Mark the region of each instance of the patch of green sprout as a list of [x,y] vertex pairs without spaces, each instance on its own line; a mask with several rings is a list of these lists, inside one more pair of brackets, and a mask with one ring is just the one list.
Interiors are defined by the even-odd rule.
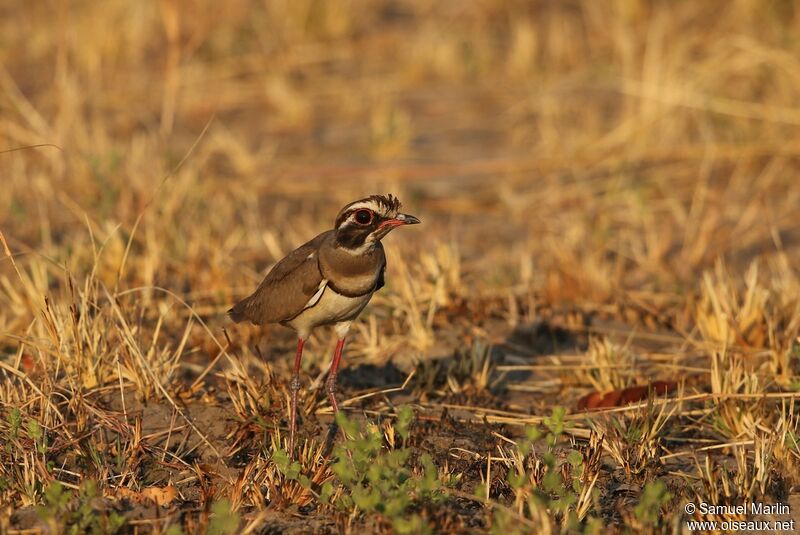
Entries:
[[231,503],[227,500],[223,499],[214,503],[211,507],[212,516],[206,530],[206,535],[232,535],[238,532],[240,523],[240,519],[238,514],[232,510]]
[[36,514],[47,527],[49,533],[68,535],[112,535],[120,532],[126,523],[125,518],[117,513],[98,506],[97,501],[100,497],[95,482],[87,479],[76,492],[67,491],[61,483],[57,482],[52,483],[46,487],[43,497],[43,504],[36,508]]
[[660,480],[656,480],[646,484],[639,502],[633,509],[634,516],[643,526],[650,527],[657,527],[663,515],[661,511],[663,507],[670,503],[672,496],[668,491],[664,482]]
[[[584,455],[576,449],[569,449],[565,455],[560,455],[556,448],[564,439],[566,409],[562,407],[555,407],[550,415],[543,420],[544,429],[532,425],[525,429],[525,438],[521,440],[517,446],[520,462],[508,469],[506,481],[523,503],[522,511],[526,518],[535,518],[543,511],[547,511],[561,521],[562,527],[568,532],[593,531],[597,523],[591,516],[583,521],[578,518],[576,507],[586,482],[584,475],[586,468]],[[494,522],[498,522],[500,532],[509,532],[505,527],[509,521],[507,513],[498,510],[494,515]],[[536,456],[535,443],[544,438],[545,450]],[[595,503],[599,495],[597,490],[593,489],[591,495]]]
[[[427,504],[437,504],[447,498],[446,487],[439,479],[438,470],[431,457],[426,453],[412,460],[412,449],[406,446],[414,419],[413,411],[407,407],[401,407],[398,412],[395,428],[402,441],[402,446],[393,449],[386,444],[380,428],[374,425],[363,426],[347,418],[344,413],[339,413],[335,421],[345,431],[347,438],[336,445],[333,451],[331,469],[336,476],[336,480],[326,482],[321,486],[318,496],[319,501],[341,511],[351,514],[377,514],[386,519],[398,534],[429,532],[429,527],[420,515],[411,511]],[[311,487],[311,481],[303,473],[299,462],[290,460],[285,451],[279,450],[273,453],[272,459],[279,471],[288,479],[295,480],[305,487]]]

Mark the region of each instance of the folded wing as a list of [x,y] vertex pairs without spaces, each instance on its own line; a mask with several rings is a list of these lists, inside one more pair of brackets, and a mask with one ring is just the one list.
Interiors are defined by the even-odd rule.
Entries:
[[323,279],[318,262],[318,253],[320,245],[327,239],[331,239],[334,231],[326,231],[290,253],[273,267],[253,294],[239,302],[227,312],[232,320],[238,323],[247,320],[257,325],[282,322],[291,319],[301,312],[320,289]]

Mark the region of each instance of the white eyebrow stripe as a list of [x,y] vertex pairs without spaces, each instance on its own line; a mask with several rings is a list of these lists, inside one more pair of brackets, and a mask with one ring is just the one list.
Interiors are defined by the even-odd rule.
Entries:
[[347,207],[348,211],[364,208],[370,209],[374,212],[379,213],[383,213],[383,208],[376,203],[367,201],[369,202],[358,202],[352,205]]

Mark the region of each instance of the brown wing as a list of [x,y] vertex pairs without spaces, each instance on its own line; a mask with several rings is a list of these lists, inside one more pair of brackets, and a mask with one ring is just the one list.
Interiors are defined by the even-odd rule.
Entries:
[[246,319],[257,325],[280,322],[290,319],[302,311],[308,301],[317,291],[322,280],[318,264],[318,251],[321,244],[332,235],[334,231],[326,231],[290,253],[274,266],[254,292],[231,308],[228,312],[233,321],[238,323]]

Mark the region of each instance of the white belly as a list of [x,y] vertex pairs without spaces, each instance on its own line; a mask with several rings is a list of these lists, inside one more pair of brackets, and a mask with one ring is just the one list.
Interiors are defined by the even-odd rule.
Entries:
[[334,292],[330,287],[326,287],[318,301],[291,320],[284,323],[295,329],[301,337],[306,337],[314,327],[348,321],[355,319],[372,297],[372,293],[357,297],[347,297]]

